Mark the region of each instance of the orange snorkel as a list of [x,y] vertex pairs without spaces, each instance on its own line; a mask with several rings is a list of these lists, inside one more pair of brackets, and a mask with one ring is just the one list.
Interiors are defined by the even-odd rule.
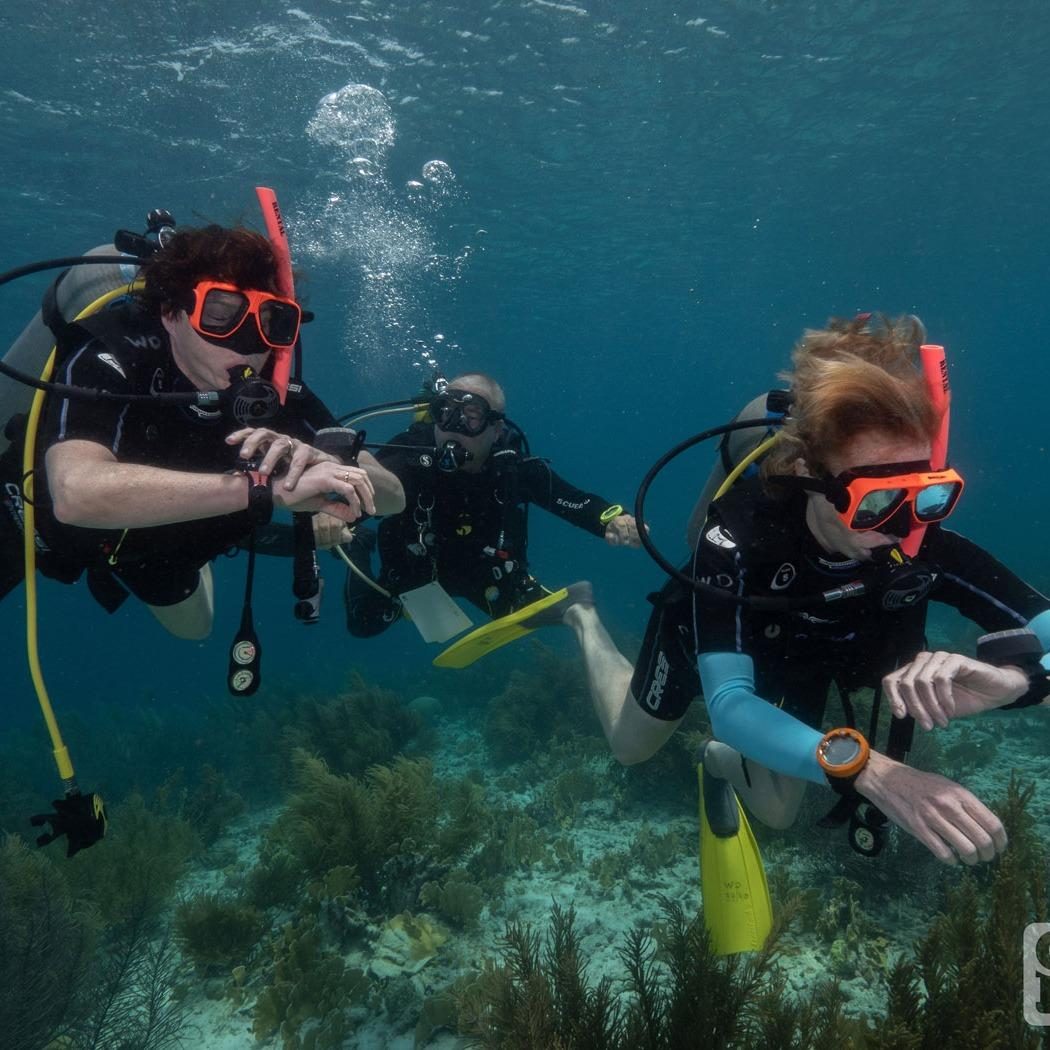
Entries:
[[[940,418],[938,430],[932,443],[930,462],[933,470],[940,470],[947,466],[947,461],[950,415],[950,389],[945,351],[943,345],[925,344],[920,347],[920,357],[926,386],[930,399]],[[925,536],[927,525],[913,527],[907,537],[902,540],[899,545],[902,551],[910,558],[916,557]]]
[[[264,187],[256,187],[256,192],[277,264],[278,293],[290,299],[295,298],[289,245],[284,222],[274,190]],[[278,392],[280,403],[285,404],[291,369],[293,348],[274,350],[272,381]]]

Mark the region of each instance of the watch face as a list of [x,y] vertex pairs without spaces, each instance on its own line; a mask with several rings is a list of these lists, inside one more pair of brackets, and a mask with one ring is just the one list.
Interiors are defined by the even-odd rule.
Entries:
[[843,735],[834,737],[826,742],[823,753],[825,761],[831,767],[847,766],[859,756],[861,749],[859,742],[852,737]]

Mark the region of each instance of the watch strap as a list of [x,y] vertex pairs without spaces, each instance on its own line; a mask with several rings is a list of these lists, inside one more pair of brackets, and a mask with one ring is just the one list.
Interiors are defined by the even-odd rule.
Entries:
[[254,526],[265,525],[271,521],[273,513],[272,477],[255,470],[245,470],[245,474],[248,480],[248,514]]

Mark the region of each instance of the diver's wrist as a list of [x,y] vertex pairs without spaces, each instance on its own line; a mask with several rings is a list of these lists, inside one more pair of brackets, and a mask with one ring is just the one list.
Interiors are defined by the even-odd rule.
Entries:
[[992,702],[992,707],[997,707],[1014,702],[1026,694],[1032,686],[1032,680],[1028,671],[1021,667],[1014,665],[1006,665],[998,668],[1008,680],[1004,684],[1007,689],[1007,694]]
[[880,788],[884,778],[897,763],[893,760],[875,750],[871,750],[865,765],[856,778],[853,785],[856,791],[870,801],[875,802],[880,794]]

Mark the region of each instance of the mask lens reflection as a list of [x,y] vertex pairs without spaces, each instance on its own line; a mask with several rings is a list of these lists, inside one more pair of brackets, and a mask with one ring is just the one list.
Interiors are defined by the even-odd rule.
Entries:
[[906,498],[908,490],[901,488],[875,490],[866,495],[861,501],[853,515],[851,527],[856,530],[866,530],[875,528],[893,514]]
[[222,335],[233,331],[243,319],[248,309],[248,302],[246,297],[239,293],[217,289],[212,289],[207,293],[201,314],[200,323],[201,329],[211,334]]
[[960,486],[956,481],[928,486],[919,492],[915,499],[915,514],[917,519],[922,522],[930,522],[942,519],[949,514],[960,492]]
[[299,311],[288,304],[272,300],[261,304],[259,308],[259,323],[266,338],[273,344],[279,346],[292,346],[297,336],[300,316]]

